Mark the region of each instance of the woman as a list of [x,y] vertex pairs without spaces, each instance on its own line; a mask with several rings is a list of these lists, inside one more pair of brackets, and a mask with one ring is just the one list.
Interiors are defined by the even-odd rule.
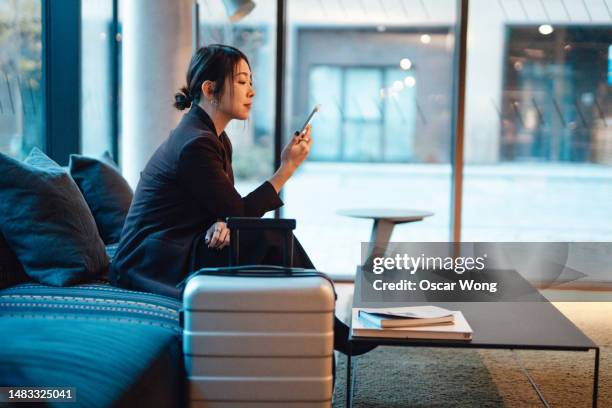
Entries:
[[[310,127],[301,136],[297,132],[282,151],[280,167],[271,178],[245,197],[241,197],[233,186],[234,180],[231,164],[232,145],[224,130],[231,119],[248,119],[255,93],[248,58],[236,48],[222,45],[211,45],[199,49],[193,57],[187,73],[187,85],[176,94],[174,106],[180,110],[192,107],[153,155],[142,172],[123,230],[118,250],[113,261],[112,274],[113,282],[124,287],[180,298],[180,290],[175,286],[191,272],[202,267],[227,265],[230,233],[223,219],[230,216],[260,217],[283,204],[278,195],[279,191],[308,155],[312,143]],[[280,245],[270,236],[258,236],[250,239],[246,247],[241,241],[241,255],[247,259],[246,263],[271,264],[280,262]],[[294,266],[315,268],[298,241],[294,240]],[[336,349],[346,352],[347,326],[335,319]]]

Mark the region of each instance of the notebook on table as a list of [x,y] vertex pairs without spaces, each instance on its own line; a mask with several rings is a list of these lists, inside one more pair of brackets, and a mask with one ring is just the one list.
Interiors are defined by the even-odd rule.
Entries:
[[435,306],[412,306],[408,307],[378,308],[359,308],[359,317],[368,323],[378,328],[407,327],[436,325],[441,324],[452,324],[454,320],[454,313],[450,310]]
[[384,328],[378,327],[359,316],[359,308],[354,308],[352,314],[352,333],[353,337],[368,337],[406,339],[424,339],[447,340],[463,340],[468,341],[472,339],[473,330],[463,315],[460,311],[453,311],[453,320],[452,324],[439,324],[424,326],[402,327]]

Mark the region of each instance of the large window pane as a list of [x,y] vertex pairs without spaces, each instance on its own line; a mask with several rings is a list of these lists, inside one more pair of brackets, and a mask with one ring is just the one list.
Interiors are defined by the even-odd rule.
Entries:
[[470,1],[466,127],[466,148],[463,209],[463,240],[536,241],[608,241],[612,239],[612,225],[609,221],[609,211],[612,200],[612,110],[608,68],[609,48],[612,41],[611,19],[602,2],[522,2],[523,8],[517,7],[514,1],[504,0],[498,2]]
[[250,118],[245,122],[233,120],[226,130],[233,144],[233,165],[237,189],[243,193],[247,193],[273,174],[274,152],[275,89],[276,24],[276,1],[258,1],[254,10],[238,23],[229,23],[224,4],[221,0],[200,0],[201,41],[202,45],[220,43],[235,46],[245,53],[249,59],[256,93]]
[[[315,161],[408,162],[419,159],[413,155],[414,131],[416,126],[415,109],[416,104],[415,73],[394,68],[382,67],[357,68],[328,65],[318,65],[311,68],[308,82],[310,106],[321,105],[325,107],[317,117],[313,124],[313,133],[317,135],[317,143],[313,147],[310,158]],[[387,83],[392,85],[385,89]]]
[[81,0],[81,84],[81,149],[84,154],[98,156],[106,150],[112,151],[112,107],[111,103],[112,93],[111,73],[112,67],[112,26],[112,0]]
[[387,161],[413,162],[419,160],[415,155],[415,140],[414,140],[417,117],[416,116],[416,98],[417,94],[416,89],[416,74],[412,72],[408,74],[405,71],[397,69],[386,70],[386,82],[393,84],[388,98],[384,98],[384,133],[385,137],[384,150],[384,156]]
[[42,124],[43,111],[42,106],[42,65],[41,52],[42,48],[41,35],[41,0],[5,0],[0,3],[0,152],[19,158],[25,156],[33,146],[44,147]]
[[284,131],[285,140],[301,125],[315,103],[323,105],[313,124],[313,146],[308,159],[284,188],[284,216],[298,219],[297,235],[318,269],[339,274],[353,274],[360,259],[360,243],[370,239],[371,221],[339,217],[337,210],[366,208],[419,209],[433,211],[436,215],[425,222],[396,226],[392,240],[446,241],[449,236],[450,188],[451,112],[456,1],[447,0],[430,2],[318,2],[292,0],[287,2],[288,12],[286,77],[287,121]]
[[321,160],[335,160],[340,156],[341,148],[341,130],[343,117],[342,113],[343,109],[341,105],[342,95],[342,76],[343,72],[341,68],[328,66],[315,66],[310,70],[309,82],[311,91],[309,105],[314,107],[317,104],[324,104],[325,108],[317,114],[317,120],[312,123],[313,127],[312,132],[317,135],[317,143],[312,145],[311,157],[315,157]]

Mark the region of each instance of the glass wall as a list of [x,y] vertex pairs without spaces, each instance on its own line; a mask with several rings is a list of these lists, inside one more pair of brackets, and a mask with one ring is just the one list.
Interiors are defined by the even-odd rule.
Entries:
[[456,1],[452,0],[429,2],[318,2],[292,0],[287,2],[286,119],[285,140],[300,127],[314,105],[321,104],[321,110],[313,122],[313,145],[308,159],[284,188],[284,216],[298,219],[297,235],[318,269],[337,274],[352,275],[360,261],[360,242],[369,241],[373,222],[338,215],[338,210],[370,208],[431,211],[436,214],[422,222],[396,226],[392,237],[393,241],[447,241],[449,236],[450,193],[451,122]]
[[258,1],[254,10],[239,22],[230,23],[223,0],[200,0],[200,37],[201,45],[220,43],[235,46],[245,53],[249,59],[256,94],[250,117],[247,121],[232,121],[226,130],[233,146],[233,164],[236,186],[241,193],[246,194],[272,175],[274,162],[274,136],[276,71],[275,67],[276,55],[276,1]]
[[42,120],[43,115],[42,98],[42,79],[41,0],[5,0],[0,3],[0,152],[20,159],[28,154],[33,146],[44,147]]
[[112,30],[113,0],[81,0],[81,105],[81,150],[83,154],[97,156],[101,155],[105,150],[112,152],[112,83],[111,79],[112,71]]
[[470,2],[468,45],[468,72],[466,106],[466,149],[464,183],[462,240],[470,241],[612,241],[612,224],[609,219],[612,196],[612,101],[609,63],[612,40],[612,14],[605,2],[592,1],[576,2],[522,2],[522,6],[513,1],[503,0],[496,2],[476,0]]

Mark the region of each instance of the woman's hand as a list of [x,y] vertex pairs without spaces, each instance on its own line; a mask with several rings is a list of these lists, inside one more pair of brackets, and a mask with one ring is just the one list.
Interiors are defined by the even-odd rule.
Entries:
[[312,143],[311,132],[311,125],[309,125],[303,134],[295,133],[293,137],[285,147],[281,154],[281,165],[285,165],[294,170],[298,168],[306,158],[310,150],[310,147]]
[[311,132],[311,126],[309,125],[303,134],[296,132],[293,137],[285,147],[281,154],[281,164],[279,168],[269,180],[274,189],[278,193],[286,182],[307,157],[312,143]]
[[217,221],[206,231],[205,238],[205,242],[208,244],[209,248],[214,248],[221,249],[229,245],[230,241],[230,230],[227,226],[225,222],[221,221]]

